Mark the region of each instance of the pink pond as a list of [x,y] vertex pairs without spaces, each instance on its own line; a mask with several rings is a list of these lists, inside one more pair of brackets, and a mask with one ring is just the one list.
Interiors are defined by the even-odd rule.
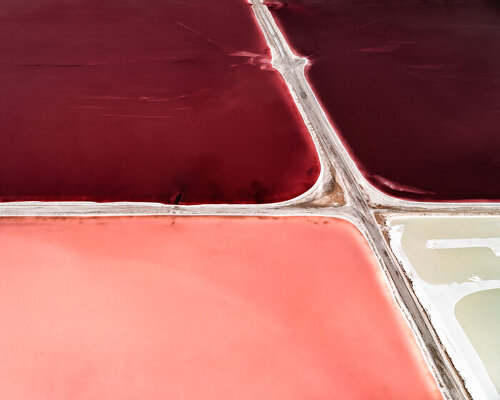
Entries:
[[436,399],[441,397],[406,323],[396,307],[379,268],[364,238],[351,224],[338,219],[300,218],[131,217],[127,218],[14,218],[0,219],[0,398],[21,400],[44,399],[207,399],[406,399]]
[[500,201],[500,56],[500,2],[496,0],[463,1],[459,0],[351,0],[347,1],[319,0],[267,0],[286,36],[295,50],[311,60],[308,77],[316,93],[365,177],[375,186],[388,194],[412,200],[485,200]]
[[0,2],[0,119],[1,123],[0,170],[0,201],[32,200],[152,201],[166,203],[259,203],[285,200],[298,196],[313,185],[319,175],[319,163],[312,141],[280,75],[271,68],[269,51],[246,0],[188,1],[156,0],[5,0]]

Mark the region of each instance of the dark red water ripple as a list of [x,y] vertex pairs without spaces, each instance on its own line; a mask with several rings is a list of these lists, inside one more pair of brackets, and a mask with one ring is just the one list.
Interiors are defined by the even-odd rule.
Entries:
[[338,1],[316,0],[270,1],[270,6],[294,48],[312,60],[312,66],[308,72],[309,79],[362,171],[372,184],[389,194],[413,200],[500,200],[500,5],[499,1],[365,0]]
[[167,203],[256,203],[282,201],[297,196],[312,186],[319,173],[319,162],[312,142],[280,76],[270,67],[268,50],[247,3],[242,0],[218,0],[216,4],[204,0],[176,1],[132,0],[120,1],[75,0],[71,1],[45,0],[0,1],[0,104],[1,140],[0,197],[3,201],[32,200],[155,201]]

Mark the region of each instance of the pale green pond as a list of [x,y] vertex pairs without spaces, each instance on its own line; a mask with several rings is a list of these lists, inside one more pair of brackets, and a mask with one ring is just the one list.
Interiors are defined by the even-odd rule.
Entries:
[[473,293],[462,298],[455,306],[455,314],[462,328],[478,354],[497,390],[500,394],[500,289],[492,289]]
[[[428,283],[435,284],[448,284],[454,282],[465,282],[479,279],[486,280],[500,280],[500,259],[488,245],[495,244],[500,245],[500,218],[480,217],[476,218],[464,217],[422,217],[420,218],[396,218],[391,221],[392,226],[403,224],[402,248],[419,276]],[[443,248],[449,246],[456,247],[467,246],[462,248]],[[439,248],[429,248],[434,246]]]

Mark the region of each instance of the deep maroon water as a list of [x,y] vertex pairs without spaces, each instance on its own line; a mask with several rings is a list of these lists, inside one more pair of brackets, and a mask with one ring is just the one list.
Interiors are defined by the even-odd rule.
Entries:
[[314,183],[319,173],[319,162],[312,142],[280,76],[270,68],[268,49],[245,0],[217,0],[217,4],[204,0],[177,1],[131,0],[0,0],[0,197],[3,201],[35,200],[155,201],[167,203],[255,203],[285,200],[301,194]]
[[321,0],[268,1],[292,46],[297,52],[311,59],[313,65],[308,72],[308,78],[362,171],[372,184],[391,195],[414,200],[500,200],[500,1],[368,0],[333,1]]

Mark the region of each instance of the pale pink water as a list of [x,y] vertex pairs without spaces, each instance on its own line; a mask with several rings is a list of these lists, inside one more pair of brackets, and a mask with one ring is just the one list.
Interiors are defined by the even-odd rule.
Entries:
[[127,218],[0,219],[0,398],[21,400],[44,399],[90,399],[95,400],[168,399],[434,399],[440,396],[410,331],[396,307],[366,241],[353,225],[338,219],[302,218],[131,217]]

